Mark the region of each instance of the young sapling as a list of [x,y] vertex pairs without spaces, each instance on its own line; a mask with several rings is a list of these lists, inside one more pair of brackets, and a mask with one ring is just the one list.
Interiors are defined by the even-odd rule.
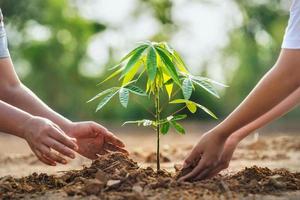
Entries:
[[[111,69],[116,70],[104,80],[100,84],[118,75],[121,85],[109,88],[101,92],[87,102],[101,98],[96,110],[97,111],[104,107],[114,96],[118,95],[120,103],[123,107],[127,108],[130,93],[154,100],[154,109],[155,107],[154,119],[145,119],[125,122],[124,124],[135,123],[140,125],[153,127],[156,131],[157,145],[156,152],[157,170],[160,170],[160,134],[166,135],[172,126],[180,134],[185,134],[185,129],[177,122],[184,119],[188,116],[187,115],[178,113],[186,108],[193,114],[199,108],[214,118],[218,118],[211,111],[202,105],[190,100],[192,93],[196,86],[202,88],[215,97],[219,98],[217,91],[213,88],[213,84],[225,87],[225,85],[205,77],[195,76],[189,73],[185,64],[178,52],[172,48],[165,42],[159,42],[161,43],[147,41],[142,43],[121,59],[119,63]],[[166,108],[161,105],[161,99],[164,94],[168,96],[167,106],[171,104],[184,104],[181,108],[173,113],[168,115],[164,112]],[[173,99],[180,90],[182,93],[182,98]],[[140,80],[145,77],[146,84],[141,86]],[[173,90],[177,87],[177,91]]]

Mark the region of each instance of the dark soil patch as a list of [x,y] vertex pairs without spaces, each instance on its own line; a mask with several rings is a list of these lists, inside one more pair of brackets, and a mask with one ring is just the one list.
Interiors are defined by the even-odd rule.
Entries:
[[[233,175],[219,176],[212,179],[192,183],[188,182],[179,182],[175,180],[178,175],[162,170],[157,172],[150,168],[143,169],[139,167],[137,163],[120,153],[113,153],[101,157],[93,162],[90,167],[85,167],[81,170],[74,170],[63,172],[63,175],[58,176],[43,174],[33,174],[29,176],[21,178],[15,178],[8,176],[0,178],[0,199],[15,199],[25,197],[32,195],[36,197],[50,191],[57,192],[71,196],[79,195],[80,197],[93,195],[101,199],[146,199],[150,197],[164,199],[177,199],[182,195],[186,195],[191,196],[191,199],[197,199],[209,195],[222,196],[234,196],[237,194],[249,195],[247,194],[267,194],[276,195],[282,192],[300,190],[300,173],[292,173],[284,169],[272,170],[255,166],[243,170]],[[180,175],[187,173],[186,169],[184,172],[179,172]]]

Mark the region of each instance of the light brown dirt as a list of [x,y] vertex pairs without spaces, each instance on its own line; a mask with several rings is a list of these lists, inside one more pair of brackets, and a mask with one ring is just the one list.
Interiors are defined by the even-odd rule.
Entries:
[[130,158],[118,154],[102,157],[97,161],[93,162],[79,156],[74,160],[70,161],[69,165],[59,165],[55,167],[46,166],[39,162],[31,153],[25,142],[14,137],[0,135],[0,199],[5,197],[9,199],[21,198],[28,199],[147,199],[250,199],[300,199],[300,193],[300,166],[300,137],[292,134],[273,134],[257,138],[250,137],[244,142],[240,144],[234,155],[229,168],[213,179],[192,183],[178,183],[175,178],[174,164],[180,163],[184,157],[191,149],[194,142],[198,139],[199,135],[193,133],[183,137],[172,133],[162,138],[162,155],[164,159],[162,166],[164,170],[157,173],[148,167],[155,167],[154,151],[155,139],[153,134],[149,133],[140,134],[133,133],[120,135],[127,145],[131,153]]

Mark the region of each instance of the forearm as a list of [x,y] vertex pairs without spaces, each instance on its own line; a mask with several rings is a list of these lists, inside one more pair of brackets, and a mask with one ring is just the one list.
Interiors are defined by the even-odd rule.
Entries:
[[227,137],[239,129],[253,121],[271,109],[299,87],[300,83],[300,51],[283,50],[276,64],[264,77],[257,85],[245,100],[221,123],[211,131],[220,134],[224,137]]
[[0,132],[3,132],[15,135],[20,137],[23,138],[23,132],[24,134],[23,125],[27,120],[31,119],[33,116],[29,114],[0,100]]
[[52,121],[58,125],[65,131],[71,122],[71,121],[65,118],[59,114],[54,111],[44,103],[31,91],[25,86],[21,83],[16,85],[8,87],[6,90],[5,95],[2,100],[31,114],[35,116],[38,116],[46,118]]
[[255,130],[264,126],[270,122],[280,117],[285,114],[289,111],[293,109],[295,107],[299,105],[300,101],[300,87],[297,89],[285,99],[265,114],[260,117],[254,121],[243,127],[237,131],[233,133],[232,137],[233,135],[239,142],[250,134]]
[[51,109],[44,103],[32,92],[21,83],[14,69],[12,61],[10,57],[4,59],[0,59],[0,100],[7,102],[9,104],[19,108],[33,115],[43,117],[48,119],[58,125],[64,130],[71,122]]

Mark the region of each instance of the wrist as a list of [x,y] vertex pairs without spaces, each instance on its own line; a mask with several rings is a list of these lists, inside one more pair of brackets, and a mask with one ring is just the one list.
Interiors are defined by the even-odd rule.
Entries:
[[35,116],[29,116],[20,124],[22,125],[19,125],[18,129],[18,133],[21,133],[18,136],[26,140],[27,136],[28,131],[29,133],[29,128],[31,127],[30,123],[31,125],[32,121],[36,120],[38,118]]
[[220,131],[217,129],[213,129],[209,132],[214,135],[219,139],[217,140],[225,142],[228,138],[230,135],[225,133],[225,132]]
[[70,135],[70,133],[74,125],[74,122],[70,121],[71,120],[66,120],[65,122],[60,125],[60,128],[68,135]]

